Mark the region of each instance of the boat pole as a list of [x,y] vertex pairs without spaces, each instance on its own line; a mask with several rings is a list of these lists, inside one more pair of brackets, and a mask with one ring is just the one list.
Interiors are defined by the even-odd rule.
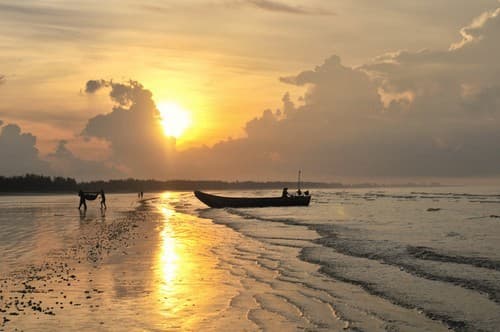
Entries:
[[300,190],[301,173],[301,171],[299,168],[298,175],[298,190]]

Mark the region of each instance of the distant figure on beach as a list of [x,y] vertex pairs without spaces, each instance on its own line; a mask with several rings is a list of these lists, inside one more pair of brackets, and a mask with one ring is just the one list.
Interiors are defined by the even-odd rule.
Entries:
[[100,192],[101,200],[101,209],[107,209],[106,202],[105,194],[102,188]]
[[142,190],[140,193],[141,200],[142,199],[143,199],[144,194]]
[[141,193],[139,191],[138,193],[137,196],[138,194],[138,199],[142,198],[141,197]]
[[80,196],[80,201],[78,209],[80,210],[83,204],[84,207],[84,210],[88,209],[87,208],[86,202],[85,199],[85,195],[83,191],[81,189],[78,194],[79,198]]
[[282,192],[282,198],[285,198],[290,196],[288,192],[288,188],[284,188]]

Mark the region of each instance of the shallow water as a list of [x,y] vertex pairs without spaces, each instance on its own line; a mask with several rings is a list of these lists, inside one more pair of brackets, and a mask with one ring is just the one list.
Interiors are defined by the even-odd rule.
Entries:
[[87,202],[88,208],[86,212],[77,210],[79,199],[77,195],[42,195],[0,196],[0,251],[2,252],[0,273],[16,266],[37,262],[53,250],[71,245],[79,235],[82,227],[95,221],[105,222],[113,220],[127,211],[134,209],[137,205],[136,195],[127,194],[109,194],[107,198],[107,203],[111,208],[102,212],[99,207],[99,199]]
[[[349,300],[351,289],[345,293],[336,293],[331,304],[339,316],[352,317],[351,324],[357,322],[359,328],[366,329],[370,319],[381,320],[380,325],[386,328],[408,329],[412,327],[433,330],[432,324],[437,321],[457,330],[497,330],[500,326],[500,210],[500,188],[445,187],[439,188],[384,189],[370,190],[336,190],[314,191],[311,206],[306,208],[229,209],[224,210],[200,209],[200,215],[211,218],[263,243],[265,247],[260,257],[285,247],[299,248],[298,255],[302,260],[319,265],[319,271],[333,281],[356,286],[364,292],[366,297],[362,302],[356,296]],[[310,277],[297,278],[310,289],[317,289],[318,285]],[[356,312],[360,310],[366,314],[367,321],[362,322]],[[390,304],[385,308],[375,304],[382,300]],[[339,306],[335,296],[339,296],[346,302]],[[411,311],[418,312],[419,318],[412,317]],[[255,191],[237,195],[256,195]],[[396,308],[404,311],[395,316]]]
[[[77,212],[75,195],[0,197],[0,249],[5,253],[0,260],[0,276],[12,286],[1,286],[5,293],[29,279],[16,272],[56,257],[50,264],[65,264],[66,273],[76,275],[69,288],[53,276],[48,286],[36,284],[40,293],[34,297],[49,301],[61,301],[63,293],[80,305],[58,310],[54,316],[13,316],[6,327],[58,329],[89,329],[101,328],[117,330],[338,330],[402,330],[406,331],[475,330],[496,331],[500,326],[500,219],[500,188],[445,187],[435,188],[330,190],[314,191],[310,207],[247,209],[209,209],[188,193],[167,193],[147,196],[147,201],[139,204],[134,195],[108,195],[108,210],[102,215],[95,202],[83,217]],[[223,192],[235,196],[259,196],[276,194],[268,191]],[[65,248],[73,250],[69,255],[53,255]],[[59,297],[51,296],[51,288],[61,293]]]

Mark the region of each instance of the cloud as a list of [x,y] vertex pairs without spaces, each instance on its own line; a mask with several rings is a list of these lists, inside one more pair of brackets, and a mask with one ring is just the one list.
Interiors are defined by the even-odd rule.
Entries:
[[66,140],[60,141],[54,152],[44,157],[40,155],[36,145],[37,137],[29,133],[23,133],[20,127],[15,124],[9,124],[5,125],[0,119],[0,174],[4,176],[21,175],[28,173],[32,173],[48,175],[69,176],[82,180],[95,179],[102,179],[123,177],[124,173],[106,162],[98,161],[83,160],[74,155],[74,153],[68,149]]
[[365,153],[367,143],[372,139],[359,136],[362,124],[382,116],[382,104],[378,95],[376,85],[372,83],[367,75],[361,71],[343,66],[338,56],[333,56],[313,70],[301,72],[297,75],[283,78],[282,81],[297,85],[308,85],[309,89],[303,98],[303,105],[296,106],[287,94],[283,98],[283,106],[277,111],[265,110],[262,115],[248,122],[245,127],[247,138],[222,142],[213,147],[183,152],[176,159],[186,163],[178,171],[189,169],[189,165],[198,156],[203,162],[203,169],[198,171],[206,172],[213,176],[222,175],[231,179],[246,178],[271,179],[276,178],[284,179],[293,177],[297,169],[304,168],[314,178],[333,178],[340,175],[365,175],[369,165],[364,164],[358,167],[356,159],[364,159],[361,154]]
[[175,141],[164,136],[159,119],[159,113],[152,98],[152,93],[136,81],[121,83],[101,80],[88,81],[85,89],[93,92],[102,87],[110,87],[110,99],[116,104],[110,113],[99,115],[90,119],[82,132],[83,137],[93,137],[103,139],[110,143],[111,159],[116,167],[127,171],[131,175],[139,177],[152,177],[163,178],[168,175],[166,167],[169,163],[169,158],[175,148]]
[[461,29],[460,33],[462,37],[462,40],[458,42],[451,45],[449,50],[455,50],[463,47],[467,44],[480,40],[483,36],[482,33],[485,29],[485,25],[489,24],[491,22],[495,22],[498,15],[500,15],[500,7],[495,10],[486,12],[481,15],[475,19],[473,21],[471,24]]
[[11,15],[20,15],[24,16],[37,18],[42,17],[55,18],[63,16],[73,15],[77,13],[75,10],[71,10],[59,8],[48,6],[37,6],[33,4],[29,6],[17,4],[12,4],[0,3],[0,10],[4,13],[8,13]]
[[31,0],[26,0],[21,2],[0,3],[0,17],[2,22],[9,23],[6,27],[7,31],[16,34],[20,32],[27,31],[32,33],[31,37],[36,37],[31,41],[35,43],[41,40],[46,44],[47,40],[51,40],[68,41],[77,37],[79,40],[86,39],[96,39],[96,31],[111,28],[116,21],[108,19],[117,16],[117,12],[108,10],[104,14],[101,9],[105,9],[105,4],[99,8],[92,6],[83,6],[76,3],[57,3],[43,2]]
[[85,93],[89,94],[93,94],[94,93],[103,87],[107,85],[106,81],[104,80],[90,80],[86,82]]
[[289,5],[284,3],[270,0],[245,0],[248,4],[263,10],[274,12],[278,12],[291,14],[310,15],[335,15],[335,13],[324,9],[314,8],[308,8],[306,7]]
[[[128,176],[147,178],[183,178],[254,179],[262,180],[294,178],[297,169],[302,168],[310,179],[379,178],[498,177],[500,173],[500,80],[500,47],[496,41],[500,35],[500,16],[495,9],[482,15],[461,31],[460,40],[443,50],[397,51],[381,55],[368,63],[355,67],[344,65],[339,56],[333,55],[314,68],[279,78],[284,84],[305,87],[306,92],[297,99],[285,93],[279,110],[267,110],[244,125],[245,137],[222,141],[211,147],[206,146],[180,151],[175,150],[175,141],[164,136],[151,92],[136,81],[116,82],[99,79],[87,81],[85,88],[87,95],[106,88],[114,105],[110,112],[90,118],[81,133],[83,138],[103,140],[109,144],[109,154],[104,161],[88,161],[78,158],[62,140],[55,151],[47,156],[53,168],[67,176],[99,177]],[[16,161],[8,165],[2,162],[0,170],[20,170],[24,168],[47,170],[49,165],[39,158],[35,146],[36,138],[30,134],[22,134],[20,128],[14,125],[3,126],[0,138],[0,155]]]
[[[185,164],[177,170],[187,175],[202,172],[212,176],[263,178],[290,177],[297,168],[304,168],[312,177],[327,178],[356,178],[475,177],[498,177],[500,173],[500,83],[500,48],[497,41],[500,35],[500,18],[497,10],[481,15],[470,28],[463,30],[474,37],[474,42],[464,42],[461,46],[439,51],[398,51],[378,57],[370,63],[357,67],[343,66],[338,56],[329,57],[321,66],[280,79],[284,83],[307,87],[307,91],[296,106],[287,94],[279,111],[265,110],[261,116],[248,122],[245,128],[247,134],[246,138],[221,142],[212,148],[203,148],[183,152],[175,159]],[[204,166],[196,169],[189,166],[198,155]]]
[[50,163],[55,173],[61,176],[68,176],[75,177],[81,180],[119,178],[125,176],[122,172],[111,165],[107,165],[104,162],[88,160],[83,160],[75,156],[74,153],[67,148],[67,141],[61,140],[58,144],[54,152],[49,154],[46,158]]
[[282,82],[299,86],[309,85],[311,87],[304,97],[304,99],[308,107],[314,106],[316,111],[318,107],[322,112],[326,108],[330,109],[334,106],[338,112],[353,105],[353,109],[346,110],[355,112],[359,109],[368,109],[377,110],[381,109],[380,97],[377,91],[377,87],[364,72],[343,66],[339,57],[334,55],[329,58],[320,66],[318,66],[313,70],[304,71],[295,76],[279,78]]
[[22,133],[20,127],[15,124],[8,124],[1,127],[4,123],[0,120],[0,174],[8,176],[9,175],[21,175],[28,172],[50,174],[51,170],[48,163],[40,159],[38,149],[35,147],[37,138],[30,133]]
[[124,167],[132,176],[183,178],[268,179],[293,179],[298,168],[303,169],[312,179],[393,178],[494,177],[500,176],[500,79],[499,48],[495,42],[500,34],[499,15],[486,15],[477,26],[473,36],[481,36],[478,40],[444,50],[398,51],[379,56],[369,63],[355,67],[343,65],[339,56],[333,55],[315,68],[280,78],[282,83],[306,87],[306,93],[295,102],[288,93],[282,97],[282,106],[277,110],[266,110],[259,116],[247,122],[244,128],[247,137],[222,141],[211,147],[201,147],[178,152],[175,148],[175,142],[167,141],[161,132],[157,110],[150,92],[136,81],[122,83],[91,81],[87,85],[92,92],[103,86],[110,88],[110,96],[115,104],[112,112],[91,118],[83,132],[84,136],[101,138],[110,142],[113,162]]

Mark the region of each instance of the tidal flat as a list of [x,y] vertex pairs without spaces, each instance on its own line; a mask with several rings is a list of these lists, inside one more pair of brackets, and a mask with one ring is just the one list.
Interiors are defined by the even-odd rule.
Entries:
[[[500,214],[500,197],[495,188],[409,188],[405,189],[355,190],[327,190],[314,192],[311,207],[250,209],[209,209],[187,192],[170,192],[146,195],[145,200],[137,200],[136,195],[108,195],[108,210],[102,211],[93,203],[84,214],[76,209],[76,195],[0,196],[0,248],[3,253],[0,266],[0,330],[12,330],[193,331],[295,331],[299,330],[322,331],[421,331],[472,330],[495,331],[500,325],[500,255],[500,223],[494,216]],[[274,194],[268,191],[224,192],[228,195],[260,196]]]

